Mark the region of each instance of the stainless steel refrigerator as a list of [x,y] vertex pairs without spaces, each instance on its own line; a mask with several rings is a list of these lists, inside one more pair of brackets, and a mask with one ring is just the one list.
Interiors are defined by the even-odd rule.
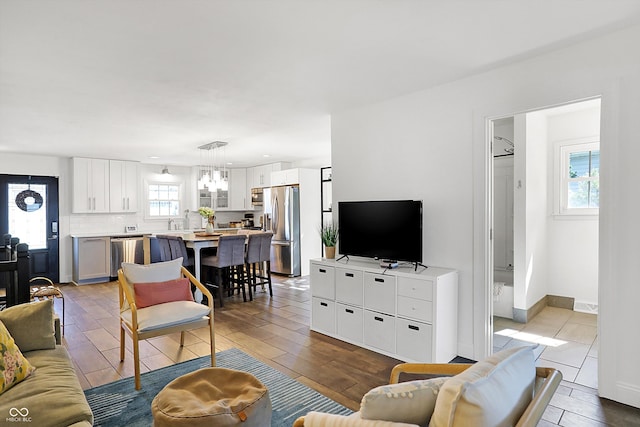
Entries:
[[273,233],[271,249],[271,272],[292,276],[301,276],[300,214],[300,206],[299,187],[295,185],[287,186],[272,187],[270,191],[269,203],[265,203],[266,213],[269,220],[266,229],[270,229]]

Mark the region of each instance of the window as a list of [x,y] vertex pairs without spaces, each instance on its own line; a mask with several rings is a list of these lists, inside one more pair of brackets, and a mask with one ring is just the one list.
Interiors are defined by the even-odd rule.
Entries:
[[163,184],[153,183],[148,185],[148,213],[149,217],[167,217],[180,216],[180,184]]
[[589,143],[560,145],[561,166],[560,175],[561,194],[560,207],[560,214],[576,215],[597,215],[599,210],[599,182],[600,152],[598,142]]

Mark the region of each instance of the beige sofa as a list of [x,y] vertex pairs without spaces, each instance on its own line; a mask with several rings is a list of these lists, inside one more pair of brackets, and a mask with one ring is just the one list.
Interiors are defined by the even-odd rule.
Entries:
[[36,369],[25,379],[10,388],[0,395],[0,426],[6,421],[10,425],[53,426],[93,426],[93,415],[77,377],[68,353],[61,343],[59,322],[54,318],[52,300],[14,306],[0,312],[0,318],[24,356]]

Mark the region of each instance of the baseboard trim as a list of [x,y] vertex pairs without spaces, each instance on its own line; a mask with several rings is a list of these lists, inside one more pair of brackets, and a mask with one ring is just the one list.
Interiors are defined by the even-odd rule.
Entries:
[[526,323],[533,318],[539,313],[548,305],[547,300],[548,296],[545,296],[528,309],[523,309],[513,308],[513,321],[520,323]]

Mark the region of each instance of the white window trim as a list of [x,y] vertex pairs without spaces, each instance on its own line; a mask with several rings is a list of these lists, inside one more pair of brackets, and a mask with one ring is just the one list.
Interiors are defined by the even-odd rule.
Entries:
[[[182,216],[181,212],[185,211],[184,210],[185,203],[184,186],[184,182],[170,182],[157,180],[155,181],[149,181],[145,180],[144,185],[144,201],[145,205],[144,210],[145,219],[152,220],[165,220],[175,218],[181,218]],[[149,185],[171,185],[178,186],[178,197],[179,207],[177,215],[158,215],[160,216],[151,215],[150,209],[149,190]]]
[[554,205],[554,215],[568,219],[572,217],[586,219],[590,217],[595,219],[599,214],[599,208],[568,208],[568,178],[565,174],[569,167],[568,161],[569,157],[569,153],[577,151],[592,151],[600,149],[599,137],[590,137],[557,142],[554,157],[554,162],[555,166],[554,170],[556,194]]

